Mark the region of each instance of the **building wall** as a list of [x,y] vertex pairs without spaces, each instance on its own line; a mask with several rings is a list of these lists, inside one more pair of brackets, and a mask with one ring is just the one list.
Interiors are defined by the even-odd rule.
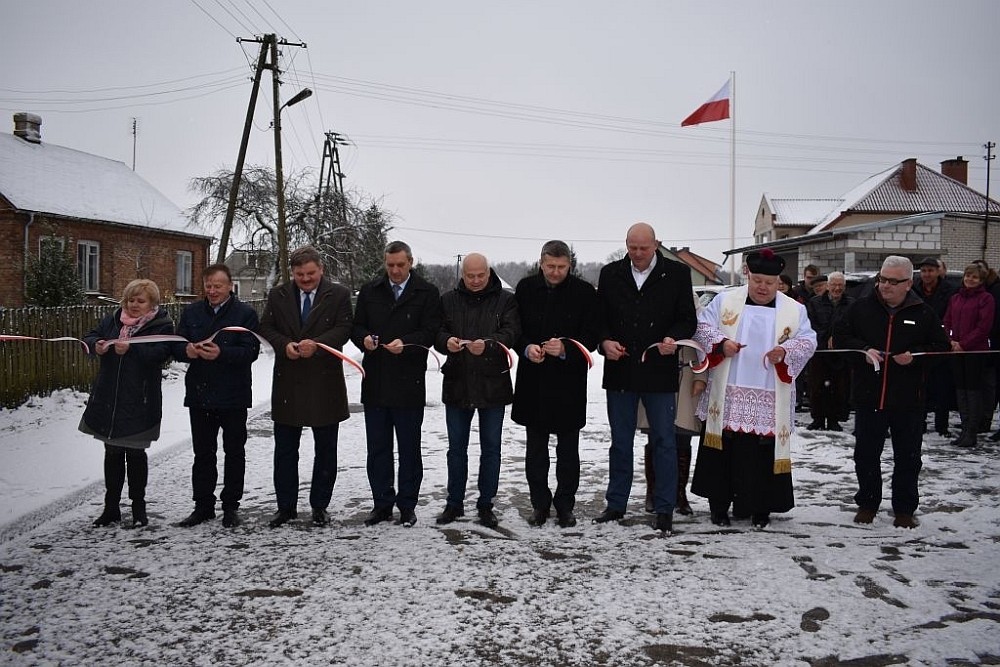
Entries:
[[[29,229],[28,252],[38,254],[40,238],[51,236],[63,238],[75,257],[78,241],[94,241],[100,245],[98,293],[88,294],[93,298],[99,294],[118,300],[128,282],[136,278],[149,278],[158,284],[163,301],[195,299],[201,294],[200,269],[207,265],[210,239],[149,229],[96,222],[46,218],[37,214]],[[24,227],[30,217],[26,214],[0,210],[0,305],[14,307],[24,305]],[[192,262],[192,293],[186,295],[176,294],[177,251],[190,251]]]

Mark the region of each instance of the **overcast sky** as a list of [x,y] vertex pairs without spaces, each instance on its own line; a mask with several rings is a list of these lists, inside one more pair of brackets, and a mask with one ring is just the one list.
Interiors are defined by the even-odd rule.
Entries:
[[[735,70],[737,150],[736,245],[748,243],[762,193],[780,197],[837,197],[865,178],[911,156],[937,170],[940,161],[960,155],[970,160],[970,186],[986,191],[985,141],[1000,139],[1000,77],[997,73],[1000,1],[712,2],[464,2],[272,0],[103,1],[37,0],[5,6],[0,44],[0,112],[10,133],[14,111],[40,113],[44,141],[132,163],[132,117],[138,118],[137,171],[182,208],[196,202],[188,180],[235,164],[259,46],[235,39],[271,32],[308,48],[284,47],[282,100],[309,86],[316,95],[283,113],[284,169],[320,168],[324,131],[338,131],[352,142],[341,154],[347,186],[380,198],[398,216],[393,236],[410,242],[419,261],[449,264],[457,254],[481,249],[493,260],[532,260],[549,237],[571,241],[582,261],[601,261],[623,245],[625,230],[633,221],[649,221],[666,244],[684,246],[721,263],[729,241],[729,120],[681,129],[680,121],[715,93]],[[247,162],[273,165],[269,74],[265,75]],[[1000,190],[995,168],[991,196]]]

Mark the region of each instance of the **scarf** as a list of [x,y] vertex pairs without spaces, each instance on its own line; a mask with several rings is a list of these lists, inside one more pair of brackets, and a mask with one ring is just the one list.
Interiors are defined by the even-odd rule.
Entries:
[[140,329],[157,315],[158,308],[155,308],[144,315],[134,318],[127,315],[124,309],[121,310],[119,318],[122,325],[118,340],[125,341],[133,337]]

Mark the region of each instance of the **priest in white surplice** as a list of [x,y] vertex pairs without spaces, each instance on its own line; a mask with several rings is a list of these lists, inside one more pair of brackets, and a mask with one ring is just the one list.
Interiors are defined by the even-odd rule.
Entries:
[[749,518],[756,529],[767,527],[771,512],[786,512],[794,506],[791,475],[790,442],[794,425],[795,379],[816,349],[816,337],[803,306],[776,290],[785,261],[768,249],[747,254],[748,284],[719,294],[699,315],[695,340],[707,351],[710,364],[707,381],[699,399],[698,414],[707,426],[699,449],[691,492],[709,499],[712,523],[722,526],[730,526],[729,507],[737,518]]

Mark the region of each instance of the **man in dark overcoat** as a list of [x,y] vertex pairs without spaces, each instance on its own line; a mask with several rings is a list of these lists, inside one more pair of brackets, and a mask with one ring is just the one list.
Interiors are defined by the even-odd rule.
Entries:
[[[440,294],[437,288],[422,277],[412,272],[413,258],[410,246],[400,240],[386,246],[384,257],[385,273],[360,288],[355,311],[352,340],[364,353],[363,365],[366,373],[362,383],[361,400],[364,406],[367,447],[367,471],[375,505],[365,524],[370,526],[393,519],[393,506],[400,510],[399,524],[408,527],[416,523],[415,509],[422,479],[421,434],[426,397],[427,350],[433,345],[441,322]],[[399,446],[398,490],[393,486],[394,470],[393,444],[394,434]]]
[[[572,338],[588,351],[595,350],[598,342],[597,295],[593,285],[571,274],[572,262],[571,250],[564,241],[548,241],[542,248],[538,272],[521,280],[517,285],[515,293],[522,330],[515,349],[520,356],[511,418],[526,428],[525,471],[529,487],[532,511],[529,523],[537,527],[545,523],[554,507],[560,528],[577,525],[573,512],[580,474],[579,433],[586,421],[588,359]],[[550,461],[548,443],[552,434],[556,436],[556,490],[553,496],[548,483]]]
[[689,338],[694,332],[697,322],[689,267],[659,255],[655,231],[647,223],[637,223],[628,230],[626,241],[627,256],[602,268],[598,286],[600,351],[605,357],[603,386],[606,391],[611,437],[607,507],[594,521],[599,524],[624,518],[634,472],[633,450],[639,400],[643,402],[649,422],[655,475],[654,508],[657,515],[653,527],[662,532],[672,531],[672,514],[676,500],[677,468],[674,423],[679,382],[677,340]]
[[274,481],[278,510],[268,525],[277,527],[297,517],[298,453],[302,427],[311,427],[315,444],[310,496],[313,525],[326,525],[329,520],[327,510],[336,478],[339,423],[350,417],[342,361],[317,345],[322,344],[338,350],[349,340],[352,326],[352,315],[349,289],[324,277],[322,258],[314,248],[306,246],[292,252],[289,259],[293,281],[274,287],[269,293],[258,332],[273,346],[275,352],[271,415],[274,422]]
[[228,327],[241,327],[254,332],[259,322],[256,311],[233,294],[230,269],[224,264],[212,264],[202,271],[205,299],[188,305],[182,313],[176,333],[190,342],[174,344],[173,355],[179,361],[189,364],[185,377],[185,405],[189,409],[194,457],[192,472],[194,511],[178,524],[182,527],[192,527],[215,517],[218,435],[221,429],[224,455],[222,494],[223,526],[231,528],[241,523],[237,512],[244,489],[248,409],[252,403],[252,363],[258,358],[260,345],[254,334],[221,330]]

